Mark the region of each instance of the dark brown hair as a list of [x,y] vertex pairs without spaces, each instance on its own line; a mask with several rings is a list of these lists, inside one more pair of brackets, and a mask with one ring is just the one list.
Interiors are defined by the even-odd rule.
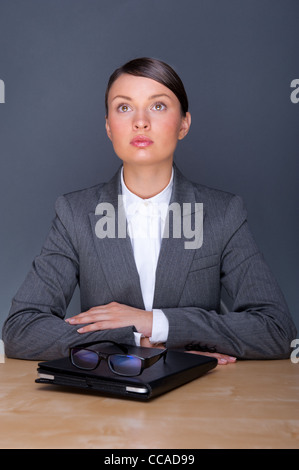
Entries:
[[137,58],[130,61],[115,70],[110,77],[108,83],[105,95],[106,116],[108,116],[108,95],[111,87],[115,80],[123,74],[130,74],[136,76],[148,78],[155,80],[168,88],[176,95],[181,105],[181,110],[184,117],[188,110],[188,98],[183,84],[177,73],[167,64],[157,59],[142,57],[144,58]]

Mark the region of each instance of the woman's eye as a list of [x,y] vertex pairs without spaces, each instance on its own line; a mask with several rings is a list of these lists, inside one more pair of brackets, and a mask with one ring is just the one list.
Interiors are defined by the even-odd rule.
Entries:
[[163,103],[157,103],[153,106],[152,110],[153,109],[157,111],[161,111],[167,108],[166,107]]
[[129,111],[130,109],[128,105],[123,105],[125,104],[121,105],[118,107],[118,110],[123,113],[125,113]]

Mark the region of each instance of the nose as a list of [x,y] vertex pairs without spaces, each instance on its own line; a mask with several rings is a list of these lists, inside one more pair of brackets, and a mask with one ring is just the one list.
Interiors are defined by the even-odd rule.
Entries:
[[134,116],[133,126],[134,130],[148,130],[150,127],[150,122],[148,117],[145,112],[141,112],[143,113],[139,113]]

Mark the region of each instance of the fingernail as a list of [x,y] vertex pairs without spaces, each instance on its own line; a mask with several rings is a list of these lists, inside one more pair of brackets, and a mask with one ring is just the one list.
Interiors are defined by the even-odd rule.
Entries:
[[84,329],[82,328],[81,328],[77,330],[77,332],[82,333]]

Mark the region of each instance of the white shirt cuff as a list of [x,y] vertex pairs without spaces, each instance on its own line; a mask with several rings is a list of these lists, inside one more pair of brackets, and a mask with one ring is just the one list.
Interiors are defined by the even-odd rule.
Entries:
[[138,332],[134,332],[135,345],[138,346],[140,346],[140,340],[142,335],[140,335],[142,334]]
[[167,318],[161,309],[153,309],[153,319],[152,334],[150,338],[149,339],[151,343],[163,343],[167,341],[169,328],[169,323]]

